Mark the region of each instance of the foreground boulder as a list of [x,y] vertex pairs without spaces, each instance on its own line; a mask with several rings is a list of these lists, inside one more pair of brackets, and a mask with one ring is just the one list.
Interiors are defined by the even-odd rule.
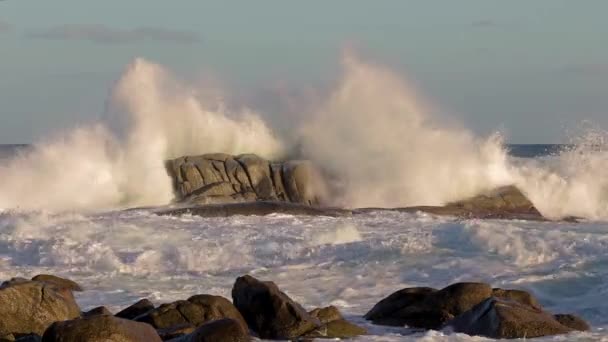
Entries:
[[178,342],[246,342],[251,340],[247,329],[242,326],[238,321],[231,319],[221,319],[208,322],[201,326],[193,332],[187,335],[172,339],[169,341]]
[[410,212],[420,211],[438,215],[446,215],[467,218],[480,218],[513,219],[542,220],[543,218],[541,214],[532,203],[519,189],[514,186],[504,186],[470,198],[449,203],[443,206],[421,206],[399,209]]
[[544,311],[534,296],[525,291],[495,288],[483,283],[457,283],[440,290],[425,287],[405,288],[394,293],[377,303],[364,317],[376,324],[394,326],[406,326],[427,329],[443,329],[471,335],[477,335],[494,338],[512,338],[535,337],[567,333],[574,330],[586,330],[590,328],[584,320],[572,315],[553,315]]
[[438,329],[446,322],[467,311],[482,301],[492,296],[492,289],[489,285],[481,283],[457,283],[440,290],[424,287],[408,288],[395,292],[375,305],[364,317],[376,324],[392,326],[402,326],[407,325],[411,327],[429,329]]
[[251,329],[264,339],[289,339],[296,338],[321,326],[320,321],[304,310],[301,306],[279,290],[275,283],[267,281],[260,281],[248,275],[237,278],[232,291],[232,295],[234,304],[242,314]]
[[69,279],[63,278],[57,276],[45,274],[41,274],[33,277],[32,281],[42,282],[54,285],[59,288],[63,288],[68,289],[72,291],[83,291],[83,288],[77,283]]
[[167,170],[173,181],[175,191],[178,201],[186,201],[199,204],[245,202],[262,200],[290,202],[311,205],[319,204],[322,200],[324,188],[322,179],[318,171],[307,161],[289,161],[278,163],[268,161],[254,154],[247,154],[236,156],[226,154],[217,153],[197,156],[187,156],[167,161]]
[[561,324],[550,314],[513,301],[504,300],[496,298],[488,298],[469,311],[451,321],[446,325],[446,329],[456,332],[476,336],[481,336],[499,339],[506,338],[510,339],[519,338],[530,338],[569,333],[573,329]]
[[81,313],[70,289],[58,287],[50,283],[35,281],[20,281],[16,282],[8,282],[0,287],[0,336],[9,334],[18,335],[36,334],[41,335],[52,322],[67,320],[79,317]]
[[48,342],[97,341],[146,342],[160,342],[161,340],[153,327],[147,324],[119,318],[107,315],[98,315],[89,317],[55,323],[46,330],[42,338],[42,342]]
[[220,296],[204,295],[191,296],[188,300],[182,300],[167,304],[164,304],[135,318],[136,321],[148,323],[157,329],[170,329],[176,327],[191,326],[196,328],[207,322],[220,319],[229,318],[237,322],[247,331],[247,324],[243,317],[230,301]]

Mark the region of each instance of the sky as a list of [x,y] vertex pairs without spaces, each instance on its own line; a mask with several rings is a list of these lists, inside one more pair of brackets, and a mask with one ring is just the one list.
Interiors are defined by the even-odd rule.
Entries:
[[562,143],[585,120],[597,127],[608,128],[608,19],[608,0],[590,0],[583,2],[563,0],[464,0],[456,1],[422,0],[381,1],[327,0],[288,1],[122,0],[87,1],[77,0],[0,0],[0,143],[28,143],[72,126],[99,118],[112,86],[128,63],[138,56],[157,62],[184,76],[203,75],[251,101],[250,105],[271,111],[280,111],[282,100],[276,85],[297,91],[322,87],[339,75],[340,56],[345,47],[353,49],[367,61],[385,65],[414,84],[417,90],[448,115],[480,136],[501,130],[512,143]]

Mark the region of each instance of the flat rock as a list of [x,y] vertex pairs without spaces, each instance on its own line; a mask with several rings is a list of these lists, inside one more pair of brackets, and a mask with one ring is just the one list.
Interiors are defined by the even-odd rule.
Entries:
[[367,330],[343,319],[338,319],[340,320],[335,320],[322,325],[322,326],[304,335],[303,337],[308,338],[319,338],[336,339],[334,338],[344,339],[351,338],[367,334]]
[[251,340],[247,329],[238,322],[232,319],[222,319],[216,320],[204,324],[191,333],[175,339],[169,340],[175,342],[246,342]]
[[552,315],[541,310],[535,309],[517,302],[500,299],[493,297],[485,300],[467,312],[457,317],[448,323],[445,327],[446,330],[476,336],[481,336],[499,339],[505,338],[509,339],[518,338],[530,338],[570,333],[572,329],[558,322]]
[[158,209],[153,212],[159,215],[164,215],[175,216],[187,214],[205,217],[227,217],[236,215],[251,216],[263,216],[277,213],[293,215],[322,216],[338,217],[351,216],[351,211],[345,209],[316,207],[294,203],[281,202],[257,201],[255,202],[214,204],[187,206],[183,206],[176,208],[170,208]]
[[[514,186],[504,186],[470,198],[457,201],[441,206],[419,206],[403,208],[395,208],[390,210],[409,212],[424,212],[436,215],[445,216],[454,216],[462,218],[503,219],[546,220],[532,203],[519,189]],[[378,210],[378,208],[365,208],[357,210],[360,212],[365,212],[373,210]]]
[[321,325],[319,320],[308,313],[298,304],[281,291],[275,283],[267,281],[260,281],[248,275],[238,277],[232,290],[233,303],[242,314],[251,329],[264,339],[290,339],[298,337],[317,328]]
[[309,312],[310,316],[317,318],[323,324],[328,323],[332,321],[343,319],[343,317],[339,310],[334,306],[327,306],[329,307],[319,308],[315,309]]
[[54,323],[43,333],[42,342],[66,342],[81,341],[100,342],[105,341],[128,342],[160,342],[161,340],[159,336],[152,326],[142,323],[106,315],[99,315]]
[[6,335],[10,334],[19,335],[33,334],[42,335],[46,328],[54,322],[72,319],[80,316],[81,312],[70,289],[60,288],[50,283],[35,281],[8,283],[0,288],[0,335]]

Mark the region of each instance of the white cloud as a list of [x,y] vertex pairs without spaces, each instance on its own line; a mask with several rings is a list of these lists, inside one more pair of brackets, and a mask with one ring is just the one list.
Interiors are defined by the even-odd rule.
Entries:
[[32,38],[51,40],[82,40],[105,44],[117,44],[147,41],[158,41],[179,43],[186,44],[199,42],[202,38],[195,32],[191,31],[175,30],[159,27],[142,27],[131,29],[122,29],[112,28],[102,25],[63,25],[45,29],[33,31],[27,35]]

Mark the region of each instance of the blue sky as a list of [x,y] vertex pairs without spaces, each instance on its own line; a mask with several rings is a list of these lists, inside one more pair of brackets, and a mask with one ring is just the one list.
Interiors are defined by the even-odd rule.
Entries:
[[78,123],[93,120],[101,115],[108,92],[126,64],[138,56],[163,64],[183,75],[207,73],[232,89],[251,93],[256,106],[278,109],[270,102],[277,101],[260,90],[278,82],[285,82],[295,89],[321,86],[338,75],[339,56],[344,46],[353,46],[368,60],[389,66],[397,73],[407,74],[423,94],[476,133],[485,134],[497,129],[505,131],[511,142],[528,143],[564,142],[566,132],[577,127],[580,120],[590,120],[600,127],[608,128],[608,22],[608,1],[526,0],[497,1],[491,0],[441,1],[437,0],[367,1],[346,0],[294,2],[290,1],[116,0],[93,1],[71,0],[0,0],[0,143],[27,142]]

